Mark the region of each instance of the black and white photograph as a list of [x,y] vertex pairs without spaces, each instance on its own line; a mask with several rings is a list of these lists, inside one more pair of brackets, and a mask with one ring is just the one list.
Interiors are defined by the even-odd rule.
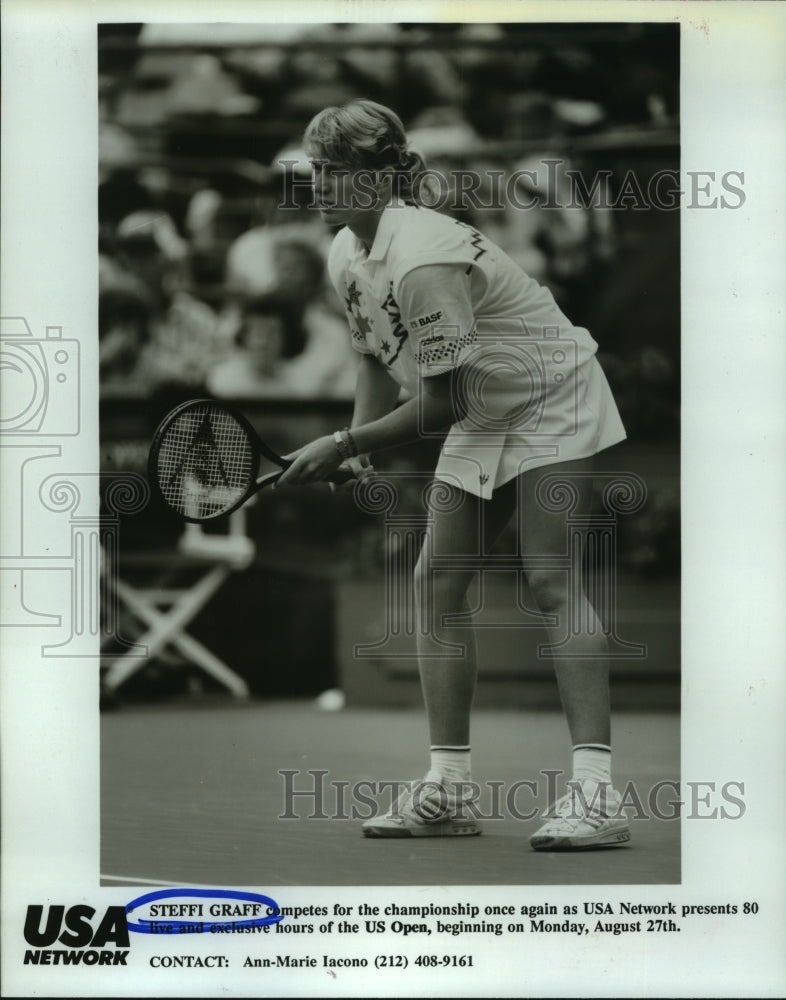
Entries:
[[[102,876],[235,884],[410,884],[679,882],[679,822],[672,804],[679,781],[680,572],[679,449],[679,213],[672,210],[679,165],[679,26],[581,23],[566,25],[283,25],[274,44],[269,25],[228,25],[218,48],[214,25],[100,25],[99,364],[101,458],[106,472],[145,474],[153,435],[148,506],[118,520],[117,577],[110,580],[111,638],[146,646],[148,655],[106,644],[102,728]],[[257,491],[259,438],[287,463],[266,489]],[[227,829],[226,810],[232,800],[245,802]],[[565,852],[558,865],[544,863],[543,851]],[[145,828],[158,829],[154,859]]]
[[[784,143],[778,50],[786,25],[778,5],[725,3],[490,4],[452,10],[402,5],[171,4],[30,5],[5,10],[2,366],[4,797],[3,979],[14,995],[447,996],[779,996],[785,985],[782,840],[771,801],[782,796],[784,384],[781,193],[772,156]],[[38,79],[19,72],[36,39],[50,56]]]

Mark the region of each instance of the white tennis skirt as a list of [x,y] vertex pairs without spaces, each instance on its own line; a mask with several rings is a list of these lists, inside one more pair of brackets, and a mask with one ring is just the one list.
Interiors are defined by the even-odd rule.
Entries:
[[435,473],[437,479],[459,486],[470,493],[489,500],[495,489],[524,472],[557,463],[587,458],[625,439],[626,433],[605,375],[596,358],[592,356],[572,371],[545,379],[537,386],[532,379],[518,379],[509,372],[502,378],[474,376],[473,382],[462,391],[465,419],[453,425],[446,439]]

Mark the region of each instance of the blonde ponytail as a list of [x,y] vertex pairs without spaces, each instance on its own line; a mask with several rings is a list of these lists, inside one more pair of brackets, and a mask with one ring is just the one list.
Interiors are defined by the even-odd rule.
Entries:
[[307,153],[311,158],[344,165],[354,169],[393,170],[393,192],[403,201],[416,205],[417,177],[426,170],[425,161],[419,153],[408,148],[405,130],[400,118],[390,108],[366,99],[358,99],[343,106],[326,108],[311,121],[305,131],[303,144]]

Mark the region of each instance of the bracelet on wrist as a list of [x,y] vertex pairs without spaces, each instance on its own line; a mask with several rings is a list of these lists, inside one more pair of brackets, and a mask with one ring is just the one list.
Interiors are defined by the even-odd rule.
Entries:
[[344,439],[352,457],[358,457],[358,450],[353,436],[348,426],[343,429]]
[[342,461],[347,461],[351,456],[349,447],[342,435],[341,431],[335,431],[333,437],[336,448]]

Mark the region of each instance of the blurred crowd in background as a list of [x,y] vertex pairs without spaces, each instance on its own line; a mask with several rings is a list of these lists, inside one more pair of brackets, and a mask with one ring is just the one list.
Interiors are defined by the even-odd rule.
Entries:
[[[145,400],[159,392],[252,400],[351,401],[356,366],[341,303],[326,279],[325,264],[332,233],[308,206],[310,170],[299,149],[304,127],[320,109],[361,96],[395,108],[426,163],[449,178],[453,170],[542,172],[544,160],[557,157],[589,179],[606,169],[616,184],[632,169],[644,185],[655,171],[679,167],[679,36],[673,25],[609,24],[582,25],[272,24],[218,24],[103,24],[99,31],[99,302],[100,380],[102,397]],[[527,273],[549,286],[571,322],[590,329],[632,440],[676,439],[679,416],[679,212],[618,210],[590,205],[543,209],[550,193],[534,182],[521,194],[536,205],[527,211],[505,203],[494,209],[447,203],[440,208],[476,226],[505,249]],[[678,494],[669,488],[636,521],[642,536],[627,550],[631,568],[643,573],[677,565]]]

